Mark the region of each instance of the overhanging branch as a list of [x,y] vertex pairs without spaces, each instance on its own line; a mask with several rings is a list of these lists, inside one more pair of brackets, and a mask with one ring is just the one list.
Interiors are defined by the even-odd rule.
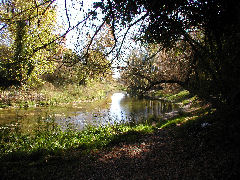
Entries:
[[140,78],[145,79],[149,82],[148,86],[143,89],[145,92],[148,91],[155,86],[158,85],[169,83],[172,84],[177,84],[181,86],[183,86],[187,83],[184,81],[182,81],[174,79],[165,79],[157,80],[153,80],[149,77],[142,74],[139,70],[136,69],[132,71],[135,73],[133,74],[139,77]]

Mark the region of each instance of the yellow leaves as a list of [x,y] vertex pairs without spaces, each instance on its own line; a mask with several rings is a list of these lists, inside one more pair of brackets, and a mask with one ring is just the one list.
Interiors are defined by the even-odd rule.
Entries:
[[88,68],[89,74],[91,74],[93,79],[94,78],[95,78],[102,74],[106,73],[111,71],[110,66],[111,68],[111,63],[104,57],[103,53],[98,50],[92,50],[89,52],[88,65],[87,64]]
[[5,22],[7,28],[6,32],[8,35],[9,40],[8,45],[12,53],[4,59],[8,58],[15,66],[8,66],[8,69],[5,69],[6,73],[11,74],[15,74],[11,76],[20,80],[21,81],[25,80],[30,81],[40,82],[39,76],[47,72],[52,72],[54,68],[54,64],[51,60],[56,48],[57,48],[54,43],[46,47],[44,46],[57,37],[54,33],[56,28],[56,12],[53,6],[49,6],[52,1],[26,0],[13,0],[6,3],[0,4],[1,19],[5,19],[4,24]]

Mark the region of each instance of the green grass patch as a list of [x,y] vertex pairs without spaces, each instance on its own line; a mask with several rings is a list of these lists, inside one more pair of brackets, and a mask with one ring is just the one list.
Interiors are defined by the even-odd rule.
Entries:
[[162,95],[165,99],[170,101],[179,102],[187,99],[190,95],[189,91],[185,90],[183,90],[176,94],[162,94]]
[[184,123],[190,120],[194,120],[199,116],[193,116],[185,115],[181,115],[183,116],[176,117],[172,119],[168,120],[165,122],[159,123],[157,126],[161,128],[161,129],[164,128],[172,126],[179,126]]
[[0,158],[6,161],[33,160],[38,160],[42,158],[47,156],[58,155],[62,155],[67,152],[73,150],[81,151],[82,153],[86,153],[94,149],[99,149],[110,146],[118,144],[122,142],[129,143],[137,141],[141,135],[153,132],[154,128],[149,125],[141,124],[132,126],[130,125],[111,125],[99,127],[95,127],[89,126],[84,131],[79,131],[69,128],[64,131],[57,126],[53,123],[48,123],[37,126],[31,134],[28,134],[20,132],[16,129],[12,129],[2,128],[0,131]]
[[13,87],[7,90],[0,90],[0,108],[5,108],[9,107],[20,108],[39,107],[54,106],[59,106],[64,105],[75,102],[93,101],[100,100],[104,98],[111,92],[119,88],[117,82],[111,81],[113,82],[105,81],[104,82],[98,81],[90,81],[88,84],[84,85],[71,84],[66,86],[56,88],[51,83],[46,83],[43,87],[36,89],[28,89],[23,87],[21,88],[15,88]]
[[154,92],[153,96],[159,98],[164,99],[168,101],[170,101],[174,103],[176,103],[182,106],[189,104],[199,106],[199,102],[200,102],[199,98],[195,95],[195,96],[191,94],[190,93],[189,91],[185,90],[178,92],[180,93],[173,94],[169,94],[165,93],[161,90]]
[[173,94],[169,94],[165,93],[161,90],[154,92],[153,96],[155,97],[159,97],[169,101],[172,101],[177,103],[188,100],[191,96],[189,92],[190,91],[185,90],[178,92],[180,93]]

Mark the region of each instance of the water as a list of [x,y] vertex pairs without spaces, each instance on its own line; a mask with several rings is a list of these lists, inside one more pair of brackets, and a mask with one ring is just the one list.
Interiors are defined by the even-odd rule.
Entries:
[[125,93],[115,93],[110,96],[104,100],[92,103],[93,102],[87,102],[79,104],[72,104],[65,107],[43,108],[36,108],[22,109],[18,110],[8,109],[0,110],[0,126],[18,126],[25,131],[29,131],[35,127],[40,121],[51,121],[53,118],[57,124],[59,125],[64,129],[70,125],[80,130],[85,128],[87,126],[92,125],[96,126],[110,124],[131,122],[138,123],[145,120],[151,116],[161,116],[165,113],[177,110],[177,106],[171,103],[164,101],[145,99],[140,99],[135,97],[131,97]]

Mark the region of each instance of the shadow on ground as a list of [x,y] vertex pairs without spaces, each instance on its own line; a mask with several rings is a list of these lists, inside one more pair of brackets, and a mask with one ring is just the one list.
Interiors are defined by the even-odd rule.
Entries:
[[180,126],[176,126],[164,129],[158,129],[153,133],[147,134],[131,131],[114,138],[107,148],[93,151],[89,154],[85,155],[82,154],[82,148],[71,150],[65,154],[44,157],[35,161],[34,159],[23,159],[16,161],[1,161],[1,179],[234,179],[238,177],[239,171],[239,150],[236,145],[236,138],[240,136],[233,133],[232,129],[227,129],[221,124],[209,121],[209,125],[203,127],[201,122],[209,117],[205,117],[199,121],[192,122]]

